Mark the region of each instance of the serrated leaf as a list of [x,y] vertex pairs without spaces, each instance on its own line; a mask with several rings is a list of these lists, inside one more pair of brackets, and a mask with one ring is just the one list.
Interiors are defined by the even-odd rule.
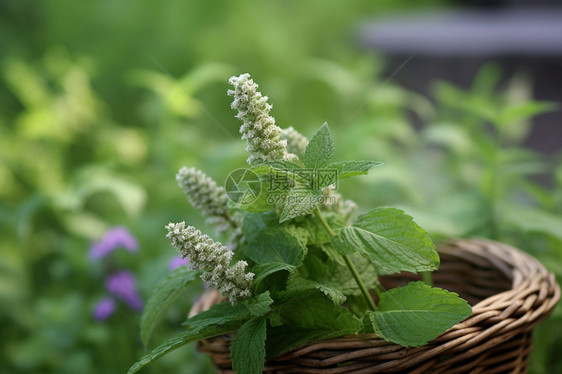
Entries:
[[257,295],[257,297],[247,302],[247,306],[250,313],[255,316],[262,316],[266,314],[271,310],[270,306],[274,301],[271,299],[269,291]]
[[301,241],[290,233],[285,227],[278,224],[277,217],[273,214],[249,214],[245,216],[243,228],[245,239],[244,252],[247,256],[258,264],[263,264],[273,262],[294,265],[299,265],[304,257],[305,251]]
[[[308,256],[303,264],[298,270],[298,272],[292,273],[287,284],[287,291],[297,293],[313,289],[317,289],[339,306],[346,301],[348,295],[362,295],[361,291],[347,266],[339,263],[331,259],[324,261],[316,256]],[[376,272],[373,265],[366,259],[357,254],[354,254],[350,256],[359,274],[368,288],[374,288],[378,283]]]
[[319,284],[315,287],[327,297],[335,303],[333,304],[339,305],[343,304],[347,299],[346,297],[340,289],[339,287],[331,285],[325,285]]
[[385,340],[404,346],[420,346],[434,339],[448,329],[471,315],[471,308],[469,304],[455,293],[429,286],[422,282],[411,282],[407,286],[389,290],[382,294],[379,303],[375,312],[369,311],[368,315],[373,325],[375,332]]
[[288,292],[300,293],[304,292],[308,290],[316,290],[322,293],[331,300],[334,304],[338,305],[342,305],[346,301],[346,297],[337,285],[329,284],[323,284],[315,280],[307,279],[303,277],[298,274],[294,274],[289,277],[287,288]]
[[262,283],[266,278],[273,274],[282,271],[292,272],[295,266],[284,263],[271,262],[273,263],[267,263],[255,266],[251,271],[256,275],[253,282],[253,286],[255,290],[259,290]]
[[229,303],[216,304],[210,309],[195,316],[189,319],[184,324],[188,325],[188,330],[167,341],[139,360],[129,369],[128,374],[134,374],[143,367],[166,354],[191,342],[216,336],[230,332],[237,328],[251,316],[248,310],[243,304],[238,304],[234,307]]
[[278,299],[281,305],[277,310],[279,314],[277,318],[283,321],[283,325],[277,324],[269,330],[266,347],[268,358],[274,357],[312,340],[333,338],[356,333],[361,330],[362,322],[347,309],[341,306],[335,307],[332,302],[314,290],[298,293],[288,293]]
[[[331,236],[320,223],[318,220],[305,219],[302,223],[305,234],[303,235],[307,240],[306,245],[310,246],[313,245],[317,246],[331,259],[345,266],[345,262],[339,251],[333,245]],[[323,212],[323,215],[329,226],[334,230],[336,230],[346,225],[346,222],[342,219],[340,215],[332,212]]]
[[318,169],[325,167],[331,160],[334,154],[334,143],[327,123],[324,123],[309,142],[305,151],[303,158],[304,163],[307,168]]
[[393,208],[376,208],[360,216],[352,226],[341,229],[335,239],[337,246],[350,253],[358,251],[368,257],[375,266],[379,274],[383,275],[406,271],[416,273],[420,271],[432,271],[437,269],[440,261],[434,245],[427,233],[413,221],[411,217],[407,215],[401,210]]
[[144,344],[146,346],[155,328],[173,303],[182,293],[197,277],[200,271],[194,270],[189,270],[186,266],[182,266],[175,269],[159,282],[148,301],[143,311],[140,325],[141,327],[141,337]]
[[255,200],[250,203],[246,204],[239,204],[229,200],[228,205],[233,208],[240,209],[252,213],[261,213],[269,211],[275,208],[275,203],[271,199],[271,193],[263,188],[262,189],[259,195]]
[[258,317],[254,317],[242,325],[238,330],[232,342],[231,351],[231,357],[233,368],[236,373],[251,374],[262,374],[265,358],[266,318]]
[[337,263],[341,265],[345,265],[345,261],[343,258],[342,254],[338,251],[336,247],[330,243],[331,244],[327,244],[321,245],[318,247],[331,259]]
[[[361,295],[361,292],[355,280],[351,275],[347,266],[343,266],[338,263],[329,263],[330,269],[324,274],[324,278],[320,280],[322,283],[336,285],[346,295]],[[376,270],[373,264],[358,253],[354,253],[349,256],[359,274],[368,288],[371,289],[379,284]]]
[[359,175],[366,175],[370,169],[379,166],[383,164],[382,162],[374,161],[344,161],[342,162],[333,163],[325,167],[325,169],[329,170],[333,169],[338,171],[338,178],[343,179],[354,176]]
[[348,333],[355,333],[361,330],[361,321],[347,309],[342,306],[336,306],[333,302],[317,291],[312,292],[292,293],[288,293],[290,296],[287,301],[278,306],[277,310],[284,324],[292,327],[336,331],[345,331]]
[[302,175],[302,166],[296,163],[289,161],[271,161],[256,167],[252,169],[255,173],[259,175],[265,190],[271,192],[280,192],[287,191],[294,186],[298,184],[299,185],[305,186],[310,184],[310,179],[307,174]]
[[247,204],[228,203],[233,207],[254,213],[260,213],[269,211],[275,208],[280,199],[280,195],[285,195],[296,185],[307,186],[310,181],[297,173],[292,172],[302,167],[293,162],[287,161],[274,161],[256,166],[250,169],[259,176],[261,184],[261,188],[259,196],[255,200]]
[[271,168],[288,172],[291,172],[295,170],[300,169],[303,167],[296,162],[284,160],[272,160],[274,161],[269,161],[265,162],[265,165],[269,166]]
[[[307,244],[321,245],[324,244],[331,243],[331,238],[324,227],[320,224],[318,220],[313,220],[305,219],[302,223],[303,227],[305,228],[307,240]],[[327,221],[329,220],[325,217]],[[329,226],[332,227],[332,225]]]
[[284,222],[297,217],[309,214],[320,202],[322,194],[320,191],[302,190],[291,190],[287,195],[283,203],[283,209],[280,218],[280,223]]
[[233,306],[228,302],[224,302],[222,303],[213,305],[209,310],[200,313],[186,320],[182,325],[187,327],[189,330],[198,331],[210,324],[219,325],[225,325],[230,324],[234,325],[239,324],[243,321],[248,319],[251,315],[246,305],[242,303],[239,303]]
[[311,282],[313,286],[321,292],[332,301],[335,305],[342,305],[347,299],[339,287],[332,285],[324,285],[317,282]]

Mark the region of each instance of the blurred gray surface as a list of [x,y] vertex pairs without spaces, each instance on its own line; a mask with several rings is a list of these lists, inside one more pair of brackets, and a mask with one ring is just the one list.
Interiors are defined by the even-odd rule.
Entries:
[[521,8],[519,9],[495,10],[438,11],[432,12],[388,15],[374,19],[363,25],[360,32],[362,44],[376,49],[393,53],[412,53],[447,56],[494,56],[505,54],[562,55],[562,8]]

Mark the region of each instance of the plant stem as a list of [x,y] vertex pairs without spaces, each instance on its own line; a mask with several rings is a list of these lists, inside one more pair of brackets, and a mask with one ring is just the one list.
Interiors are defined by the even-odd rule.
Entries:
[[[370,295],[360,275],[351,259],[348,255],[342,255],[344,260],[346,264],[353,276],[360,289],[363,296],[367,302],[371,310],[375,311],[376,307],[374,301]],[[318,219],[321,223],[325,230],[331,238],[333,244],[335,245],[335,237],[336,235],[322,215],[318,207],[317,206],[313,213]]]
[[421,272],[421,276],[424,283],[425,283],[429,286],[433,286],[433,281],[432,272],[428,271],[423,271],[425,272]]
[[503,134],[502,129],[500,124],[496,124],[496,132],[494,142],[494,149],[491,170],[489,193],[490,205],[490,235],[491,239],[498,240],[498,190],[499,178],[498,173],[500,172],[501,164],[501,151]]

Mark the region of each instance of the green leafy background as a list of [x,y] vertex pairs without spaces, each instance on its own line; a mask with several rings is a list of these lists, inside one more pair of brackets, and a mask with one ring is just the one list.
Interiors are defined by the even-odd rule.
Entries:
[[[244,166],[246,155],[238,141],[238,125],[226,94],[228,76],[250,71],[274,105],[272,113],[281,127],[293,126],[309,137],[326,121],[336,130],[382,82],[387,59],[357,48],[351,41],[354,27],[367,16],[407,9],[441,6],[445,1],[380,1],[353,0],[327,5],[322,1],[189,2],[177,0],[162,2],[133,1],[5,0],[0,4],[0,260],[0,373],[121,373],[146,352],[140,336],[140,315],[121,307],[105,324],[95,322],[91,316],[92,307],[103,295],[104,265],[88,260],[89,245],[115,224],[128,227],[140,241],[140,252],[133,257],[124,251],[114,253],[114,265],[135,271],[144,301],[168,271],[168,261],[175,254],[164,237],[165,223],[185,220],[212,235],[212,230],[190,206],[173,179],[180,166],[196,166],[221,182],[231,170]],[[507,81],[499,68],[492,64],[484,67],[469,86],[460,88],[441,81],[433,82],[430,99],[404,89],[390,81],[333,137],[338,146],[333,160],[360,159],[383,161],[385,165],[340,186],[340,192],[356,201],[363,210],[378,206],[396,206],[407,212],[436,239],[453,236],[483,236],[505,241],[533,254],[562,280],[562,152],[546,156],[521,145],[532,129],[531,116],[555,109],[549,104],[532,102],[532,81],[522,74]],[[536,330],[531,373],[562,372],[562,335],[557,333],[562,316],[559,309]],[[150,365],[145,372],[207,373],[210,362],[190,345]],[[179,332],[187,309],[203,289],[196,280],[171,307],[152,340],[161,342]],[[295,343],[312,335],[304,328],[298,332],[276,331]],[[412,126],[412,115],[425,123],[420,131]],[[342,298],[335,290],[324,289],[333,298]]]

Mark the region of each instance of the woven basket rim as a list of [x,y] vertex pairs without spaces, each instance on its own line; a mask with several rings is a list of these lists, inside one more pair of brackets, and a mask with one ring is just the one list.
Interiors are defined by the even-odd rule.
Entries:
[[[333,339],[311,341],[266,362],[265,372],[334,373],[350,373],[401,372],[422,373],[431,366],[432,372],[464,372],[456,370],[465,366],[483,365],[498,359],[490,356],[491,349],[521,336],[518,360],[511,359],[511,363],[526,368],[531,348],[531,330],[540,322],[550,315],[560,298],[560,289],[553,274],[547,271],[543,265],[532,256],[506,244],[480,238],[449,240],[438,248],[441,255],[461,260],[474,266],[490,269],[505,276],[504,282],[511,282],[510,288],[484,298],[473,305],[471,316],[451,328],[423,347],[407,348],[383,340],[374,334],[356,334]],[[229,373],[229,353],[230,337],[223,336],[199,342],[199,349],[212,357],[219,372]],[[219,294],[210,290],[193,307],[190,315],[206,310],[213,304],[222,301]],[[501,359],[496,367],[501,367]]]

